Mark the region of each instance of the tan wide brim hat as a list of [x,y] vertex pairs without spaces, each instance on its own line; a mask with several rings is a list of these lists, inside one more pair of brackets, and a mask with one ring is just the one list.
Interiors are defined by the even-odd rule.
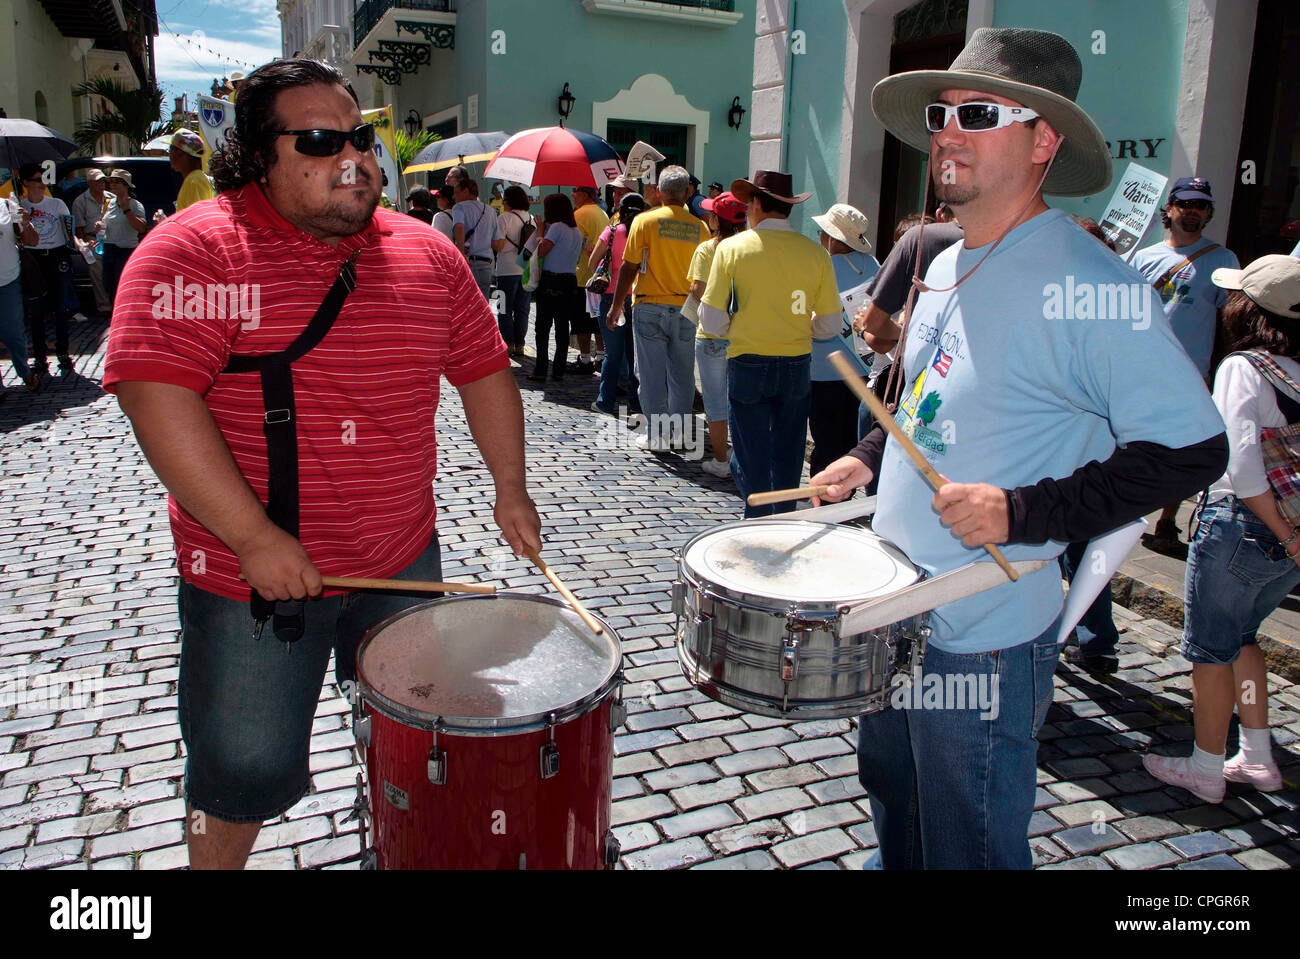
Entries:
[[857,252],[870,253],[872,246],[867,237],[869,226],[869,219],[857,209],[847,204],[835,204],[825,214],[811,218],[820,229],[833,238],[842,242]]
[[1061,196],[1087,196],[1106,190],[1112,179],[1112,160],[1104,137],[1095,123],[1075,101],[1083,73],[1079,57],[1067,40],[1056,34],[1037,30],[980,28],[948,69],[906,72],[881,80],[872,91],[872,109],[883,126],[904,143],[928,154],[932,137],[925,123],[925,110],[943,91],[953,89],[970,90],[1002,96],[1035,111],[1065,138],[1042,189],[1045,194]]

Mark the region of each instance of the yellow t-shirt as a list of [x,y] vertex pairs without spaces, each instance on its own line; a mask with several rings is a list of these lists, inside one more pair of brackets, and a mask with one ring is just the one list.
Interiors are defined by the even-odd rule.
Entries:
[[[717,244],[711,239],[698,246],[692,258],[687,278],[692,283],[699,281],[707,284],[710,275],[712,263],[716,252]],[[705,332],[702,327],[698,327],[696,339],[721,339]]]
[[689,295],[688,274],[693,256],[699,245],[711,238],[707,226],[681,206],[663,206],[640,214],[633,221],[624,253],[624,262],[641,263],[641,270],[634,287],[635,301],[681,307]]
[[190,206],[200,201],[213,198],[215,195],[212,183],[206,174],[199,168],[188,173],[184,180],[176,201],[176,212],[180,212]]
[[574,211],[574,218],[578,228],[583,237],[583,248],[580,254],[576,270],[576,278],[579,286],[585,286],[593,272],[589,265],[590,257],[598,242],[601,234],[609,224],[609,219],[600,207],[593,202]]
[[821,246],[801,234],[785,229],[759,229],[746,231],[719,243],[702,303],[725,312],[729,308],[733,283],[738,307],[730,325],[728,358],[746,355],[773,356],[800,356],[812,353],[812,317],[838,314],[843,310],[830,256]]

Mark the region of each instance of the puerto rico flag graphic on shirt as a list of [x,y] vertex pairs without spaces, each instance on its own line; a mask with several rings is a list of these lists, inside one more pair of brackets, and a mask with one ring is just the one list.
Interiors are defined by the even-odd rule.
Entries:
[[943,349],[938,349],[933,363],[933,367],[942,377],[946,378],[953,360],[953,356],[946,353]]

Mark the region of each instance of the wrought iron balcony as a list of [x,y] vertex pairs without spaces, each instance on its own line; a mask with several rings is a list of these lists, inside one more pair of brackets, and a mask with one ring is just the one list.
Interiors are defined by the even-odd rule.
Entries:
[[360,46],[365,38],[389,10],[415,10],[439,13],[456,13],[457,0],[359,0],[353,16],[353,30],[354,48]]

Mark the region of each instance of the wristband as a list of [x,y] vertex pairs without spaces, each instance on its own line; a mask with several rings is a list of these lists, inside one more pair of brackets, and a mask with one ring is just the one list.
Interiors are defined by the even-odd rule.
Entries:
[[1300,526],[1294,527],[1293,528],[1291,535],[1279,544],[1284,547],[1295,541],[1300,534]]
[[1284,548],[1287,558],[1295,558],[1300,552],[1300,545],[1298,543],[1295,551],[1286,550],[1284,546]]

